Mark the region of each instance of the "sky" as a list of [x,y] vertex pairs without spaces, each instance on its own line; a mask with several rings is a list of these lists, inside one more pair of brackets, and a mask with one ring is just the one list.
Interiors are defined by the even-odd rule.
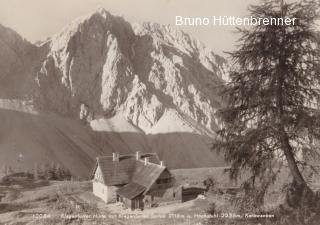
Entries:
[[[156,22],[162,24],[170,24],[175,25],[175,16],[194,17],[233,16],[244,16],[248,15],[247,9],[250,4],[259,2],[259,0],[0,0],[0,24],[11,28],[31,42],[44,39],[60,31],[63,27],[76,18],[94,11],[101,6],[113,14],[122,16],[130,22],[140,22],[147,21]],[[229,51],[233,49],[238,37],[234,32],[236,27],[228,26],[202,26],[204,27],[179,26],[179,27],[204,43],[218,54],[223,54],[224,51]]]

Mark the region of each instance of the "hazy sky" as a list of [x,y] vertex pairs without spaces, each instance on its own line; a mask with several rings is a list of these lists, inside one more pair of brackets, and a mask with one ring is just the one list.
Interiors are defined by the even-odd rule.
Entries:
[[[248,14],[247,10],[248,4],[259,2],[259,0],[0,0],[0,23],[15,30],[27,39],[32,42],[43,39],[58,32],[68,23],[79,16],[90,13],[99,7],[103,7],[113,14],[121,15],[127,20],[131,22],[137,22],[148,21],[157,22],[161,24],[175,24],[175,16],[179,15],[188,17],[197,16],[203,17],[220,16],[244,16]],[[235,27],[223,26],[211,26],[207,27],[180,27],[204,43],[218,53],[232,49],[237,37],[233,32]]]

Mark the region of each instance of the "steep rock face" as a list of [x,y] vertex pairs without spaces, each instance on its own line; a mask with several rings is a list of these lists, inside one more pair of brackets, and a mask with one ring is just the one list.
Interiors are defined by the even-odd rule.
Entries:
[[64,114],[70,114],[79,115],[80,104],[86,104],[95,115],[109,117],[120,112],[133,124],[148,133],[157,123],[167,109],[173,109],[193,119],[210,130],[214,130],[218,127],[214,117],[215,110],[220,107],[221,101],[217,96],[217,92],[222,83],[222,79],[225,75],[226,61],[183,32],[169,26],[146,23],[142,25],[131,25],[122,18],[114,16],[102,9],[91,15],[81,18],[67,26],[60,34],[54,36],[50,41],[50,51],[37,77],[40,89],[39,102],[42,107]]
[[43,107],[65,114],[71,114],[77,112],[81,103],[84,103],[97,113],[104,114],[111,113],[118,108],[127,96],[130,87],[127,85],[133,78],[132,71],[129,59],[131,48],[130,44],[134,38],[134,34],[131,29],[131,26],[121,18],[115,17],[103,10],[100,10],[88,17],[81,18],[68,26],[59,34],[53,37],[50,42],[50,52],[43,64],[43,66],[37,77],[40,90],[40,102]]
[[33,80],[33,69],[36,64],[34,60],[38,57],[38,51],[37,47],[25,40],[17,33],[9,28],[0,25],[0,92],[0,98],[22,98],[33,93],[30,92],[34,83]]
[[192,38],[187,34],[182,31],[169,26],[162,26],[158,24],[144,23],[143,25],[135,24],[134,29],[138,39],[134,44],[135,56],[133,60],[135,71],[145,83],[149,89],[165,102],[167,107],[176,109],[181,113],[189,116],[201,124],[205,125],[208,129],[215,130],[217,125],[214,116],[215,110],[221,106],[221,100],[217,97],[219,89],[223,82],[222,79],[226,73],[226,61],[221,57],[215,54],[198,41]]

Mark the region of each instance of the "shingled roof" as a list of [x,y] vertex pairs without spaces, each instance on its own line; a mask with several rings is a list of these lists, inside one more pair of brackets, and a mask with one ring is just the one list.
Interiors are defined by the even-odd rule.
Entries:
[[96,170],[98,166],[100,167],[104,184],[109,186],[118,185],[128,184],[131,180],[135,173],[137,167],[138,170],[140,164],[144,164],[143,161],[145,157],[149,158],[149,164],[145,168],[145,169],[149,168],[149,165],[157,165],[158,168],[160,163],[157,154],[153,153],[145,153],[141,155],[141,160],[136,160],[135,154],[121,155],[119,157],[119,161],[113,161],[113,156],[108,156],[98,157],[92,176],[93,177]]
[[135,169],[132,177],[131,181],[141,185],[145,187],[146,188],[145,192],[147,192],[150,188],[152,185],[166,168],[166,167],[158,165],[159,164],[150,163],[146,165],[141,161],[136,161]]
[[[167,170],[167,168],[163,166],[159,165],[160,163],[158,156],[154,153],[146,153],[140,155],[140,160],[137,160],[135,154],[129,155],[120,155],[118,161],[114,161],[112,156],[98,157],[96,165],[94,170],[93,177],[98,165],[101,170],[103,183],[108,186],[125,185],[118,189],[117,193],[125,198],[132,199],[143,193],[145,193],[151,188],[152,184],[156,181],[163,171]],[[145,158],[149,159],[148,163],[143,162]]]
[[124,186],[117,190],[117,192],[119,195],[124,197],[128,199],[132,199],[143,193],[146,189],[146,188],[140,185],[133,182],[130,183]]

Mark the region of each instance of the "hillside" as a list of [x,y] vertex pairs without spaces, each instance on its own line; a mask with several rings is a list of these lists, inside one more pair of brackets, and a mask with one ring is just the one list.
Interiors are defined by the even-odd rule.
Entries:
[[17,33],[11,29],[3,26],[0,23],[0,98],[20,98],[27,99],[32,95],[36,85],[35,80],[35,71],[39,69],[41,65],[44,52],[44,49],[39,48],[29,42],[23,38]]
[[118,151],[122,153],[128,153],[137,151],[150,152],[156,152],[169,168],[189,168],[200,167],[223,166],[224,164],[222,155],[218,155],[210,150],[210,144],[212,143],[212,139],[208,136],[203,134],[202,130],[198,130],[191,124],[186,123],[175,111],[168,111],[153,128],[149,133],[145,134],[143,131],[126,121],[123,116],[119,114],[116,116],[109,119],[100,119],[91,121],[91,127],[94,131],[95,141],[106,152],[111,151]]
[[[82,125],[75,121],[67,119],[49,112],[40,112],[22,110],[12,101],[10,105],[7,101],[6,105],[8,109],[11,106],[12,110],[0,108],[0,166],[4,165],[11,166],[14,171],[32,171],[36,163],[41,167],[55,163],[59,163],[62,167],[67,168],[76,176],[89,177],[95,157],[101,154],[100,147],[93,142],[90,134],[90,130],[85,129]],[[0,106],[5,105],[0,103]]]
[[[36,181],[31,178],[10,176],[10,182],[0,182],[0,193],[5,193],[5,196],[0,203],[0,221],[4,224],[25,224],[32,225],[36,224],[40,225],[57,224],[87,225],[92,224],[113,224],[117,225],[134,224],[148,225],[171,224],[184,225],[201,223],[206,221],[197,217],[186,219],[185,216],[192,216],[198,214],[204,214],[213,201],[217,202],[216,199],[196,199],[181,203],[173,203],[143,210],[144,211],[133,211],[126,209],[118,203],[112,204],[106,204],[92,194],[92,184],[87,181],[83,182],[71,181]],[[176,214],[183,215],[183,218],[170,217],[169,214]],[[218,203],[223,202],[221,196]],[[74,218],[65,218],[68,216]]]

